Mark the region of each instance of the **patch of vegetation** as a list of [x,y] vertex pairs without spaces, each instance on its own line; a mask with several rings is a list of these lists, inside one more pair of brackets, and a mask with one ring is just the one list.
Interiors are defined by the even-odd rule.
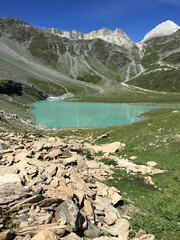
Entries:
[[28,82],[32,83],[31,84],[44,91],[48,94],[55,95],[59,96],[64,94],[66,93],[65,89],[61,86],[54,82],[47,81],[31,77],[28,77]]
[[35,34],[31,40],[31,41],[28,46],[28,48],[30,52],[33,56],[37,58],[44,63],[47,64],[53,65],[53,66],[57,64],[58,59],[58,55],[57,54],[53,49],[49,42],[48,43],[48,39],[45,34],[39,31],[39,32]]
[[167,70],[162,69],[155,71],[140,75],[127,83],[130,84],[143,88],[157,91],[172,92],[180,92],[180,69],[169,69]]
[[77,78],[78,80],[87,82],[95,84],[98,84],[102,82],[102,78],[94,73],[92,72],[83,72],[81,73],[77,76]]
[[84,156],[89,160],[93,160],[94,158],[94,157],[89,149],[81,149],[77,152],[81,155]]
[[118,163],[114,160],[110,158],[101,158],[101,160],[100,161],[104,163],[106,165],[111,165],[116,166],[117,164]]
[[179,64],[180,62],[180,52],[176,52],[174,53],[173,53],[164,58],[163,57],[163,61],[167,62],[168,63],[175,64]]

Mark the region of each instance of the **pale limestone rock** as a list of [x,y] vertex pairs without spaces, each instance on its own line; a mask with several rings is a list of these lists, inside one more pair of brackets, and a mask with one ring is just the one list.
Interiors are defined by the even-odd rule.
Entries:
[[103,152],[107,154],[107,155],[111,153],[115,153],[116,152],[124,149],[125,144],[119,142],[115,142],[113,143],[106,144],[100,145],[95,145],[87,144],[86,143],[85,148],[92,150],[91,149],[95,151],[96,153],[100,152]]
[[20,198],[21,197],[26,193],[26,189],[22,186],[21,181],[18,175],[14,174],[5,174],[4,176],[0,176],[0,204],[3,204],[8,203]]
[[61,240],[80,240],[84,238],[81,238],[78,236],[73,232],[69,234],[65,237],[61,238]]
[[123,196],[119,195],[118,191],[119,192],[115,187],[112,187],[108,189],[108,194],[107,198],[110,200],[113,205],[117,204],[122,198],[122,197]]
[[59,239],[58,236],[51,231],[47,230],[43,230],[41,231],[32,238],[32,240],[58,240]]
[[109,187],[103,183],[97,181],[95,184],[97,188],[97,193],[99,196],[103,196],[107,197],[108,193],[108,191]]
[[91,204],[90,201],[89,201],[86,199],[84,199],[84,205],[83,209],[88,219],[94,219],[94,212]]
[[21,229],[28,227],[29,223],[28,225],[28,221],[22,221],[19,226],[20,230]]
[[48,213],[38,213],[37,217],[36,217],[38,224],[42,225],[40,224],[46,224],[50,223],[53,217],[52,218],[52,214]]
[[32,235],[33,237],[36,233],[37,234],[41,231],[42,231],[46,230],[51,231],[58,235],[59,235],[59,237],[63,236],[67,229],[67,231],[68,231],[72,230],[71,231],[73,230],[67,227],[69,226],[64,226],[60,225],[57,223],[53,223],[49,224],[45,224],[41,225],[30,226],[21,230],[20,229],[18,234],[21,236],[24,236],[28,234]]
[[102,237],[94,238],[94,240],[122,240],[119,238],[115,237],[101,236]]
[[129,222],[125,219],[118,219],[115,224],[114,226],[113,224],[113,228],[115,232],[118,236],[119,239],[124,240],[128,240],[129,238],[130,226]]
[[59,149],[54,149],[48,153],[45,157],[46,158],[52,159],[62,155],[62,151]]
[[149,161],[145,164],[150,167],[154,167],[158,164],[157,163],[153,161]]
[[15,158],[14,161],[17,162],[21,161],[25,159],[29,160],[28,159],[27,157],[29,153],[29,151],[25,149],[26,150],[21,150],[21,152],[15,154]]
[[155,236],[150,234],[146,234],[142,235],[142,236],[138,238],[136,237],[131,240],[155,240]]
[[95,170],[99,168],[100,164],[100,163],[94,160],[88,161],[86,159],[86,164],[88,169],[95,169]]
[[117,214],[116,214],[112,212],[105,212],[105,219],[104,217],[105,222],[109,225],[113,225],[117,219],[118,218]]
[[15,236],[16,235],[12,232],[14,231],[8,230],[4,230],[6,231],[0,232],[0,240],[13,240]]
[[156,188],[156,186],[154,182],[153,181],[151,176],[147,176],[143,177],[143,179],[145,183],[146,184]]

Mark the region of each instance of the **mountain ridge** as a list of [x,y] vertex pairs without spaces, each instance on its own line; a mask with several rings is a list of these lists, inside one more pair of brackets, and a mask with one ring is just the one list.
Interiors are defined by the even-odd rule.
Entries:
[[[141,91],[149,85],[141,85],[141,77],[145,78],[148,74],[164,72],[164,76],[166,79],[166,73],[164,69],[168,69],[172,70],[172,74],[168,74],[168,78],[171,78],[178,82],[179,62],[179,37],[178,30],[170,35],[153,38],[141,43],[135,43],[130,40],[126,33],[119,29],[113,31],[105,28],[91,33],[85,37],[75,30],[72,34],[72,39],[65,37],[61,31],[57,30],[50,30],[37,28],[21,20],[12,18],[0,18],[0,78],[17,79],[21,78],[26,80],[29,84],[30,79],[37,79],[33,83],[39,86],[39,78],[42,82],[47,81],[62,87],[67,93],[67,89],[78,88],[82,89],[82,86],[89,89],[97,90],[101,93],[105,93],[111,91],[120,91],[125,88],[129,89],[130,84],[141,87]],[[156,89],[156,83],[151,90],[156,91],[167,91],[167,87],[163,87],[164,83],[166,86],[166,80],[161,79],[161,83],[162,87]],[[169,89],[176,92],[180,91],[178,83],[176,88],[175,86]],[[137,81],[132,81],[135,77]],[[40,84],[42,88],[44,84]],[[118,35],[119,39],[115,37]]]

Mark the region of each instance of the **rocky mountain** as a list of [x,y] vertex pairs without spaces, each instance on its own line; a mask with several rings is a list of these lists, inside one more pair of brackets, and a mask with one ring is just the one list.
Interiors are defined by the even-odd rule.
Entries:
[[147,89],[152,90],[167,92],[180,92],[180,34],[180,29],[174,33],[170,35],[158,37],[153,38],[148,40],[143,43],[144,55],[142,58],[141,62],[145,70],[142,74],[135,77],[131,79],[129,83],[139,87]]
[[[179,33],[177,25],[169,21],[163,23],[148,34],[141,43],[138,44],[131,41],[127,35],[122,30],[118,29],[113,31],[105,28],[85,34],[76,31],[68,32],[55,29],[40,29],[29,24],[21,20],[13,18],[0,18],[0,79],[9,79],[32,85],[41,90],[45,91],[50,94],[60,95],[67,92],[78,93],[92,93],[96,92],[105,93],[110,91],[113,87],[118,85],[118,89],[124,88],[128,88],[130,83],[139,87],[150,88],[146,76],[150,73],[164,73],[165,77],[161,79],[161,89],[155,86],[151,89],[161,91],[168,90],[177,92],[180,91],[178,76],[179,72]],[[163,88],[166,84],[166,72],[173,81],[178,82],[169,89]],[[167,67],[168,71],[164,72]],[[146,84],[142,84],[145,80]]]
[[127,34],[120,29],[118,29],[118,28],[113,31],[109,29],[105,28],[85,34],[79,32],[75,30],[74,30],[70,32],[64,31],[60,31],[56,29],[52,28],[51,29],[47,29],[47,31],[52,33],[55,35],[68,38],[72,40],[89,40],[96,39],[98,38],[111,43],[126,47],[127,45],[127,47],[133,44],[132,42],[127,35]]

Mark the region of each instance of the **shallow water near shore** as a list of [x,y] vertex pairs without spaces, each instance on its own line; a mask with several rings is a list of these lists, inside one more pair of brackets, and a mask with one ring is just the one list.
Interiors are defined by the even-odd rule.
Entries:
[[43,101],[38,101],[33,104],[32,114],[34,117],[35,123],[39,125],[45,126],[51,129],[54,128],[102,128],[111,126],[115,126],[124,125],[140,121],[145,118],[138,116],[153,109],[174,107],[176,108],[180,106],[150,105],[126,104],[119,104],[97,103],[69,102],[59,101],[45,100]]

